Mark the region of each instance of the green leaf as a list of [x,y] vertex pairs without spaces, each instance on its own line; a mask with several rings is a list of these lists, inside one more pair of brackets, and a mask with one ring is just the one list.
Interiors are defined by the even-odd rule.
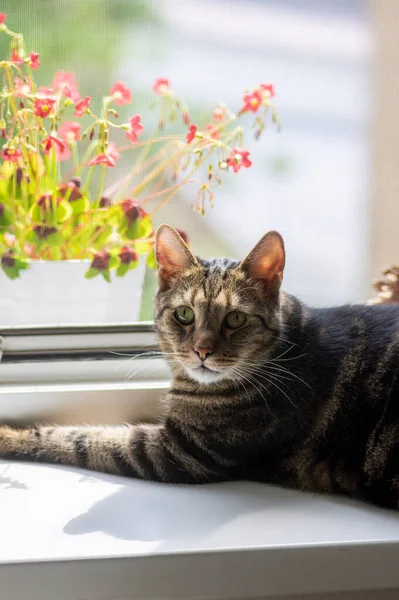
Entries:
[[146,254],[152,250],[154,243],[152,242],[141,240],[136,240],[135,247],[136,252],[139,254]]
[[47,210],[39,206],[37,202],[31,207],[30,212],[32,221],[37,223],[42,222],[50,225],[54,225],[57,223],[62,223],[71,217],[73,213],[71,205],[65,201],[58,202],[54,214],[54,201],[50,198],[47,205]]
[[26,238],[28,242],[36,244],[38,242],[38,238],[33,230],[32,229],[26,233]]
[[155,252],[153,251],[149,253],[147,257],[146,262],[147,267],[148,267],[152,269],[156,269],[157,267],[157,263],[155,257]]
[[96,269],[90,267],[86,273],[85,274],[85,278],[87,279],[91,279],[95,277],[100,274],[100,271]]
[[46,235],[46,237],[39,236],[35,230],[31,229],[26,236],[27,241],[35,245],[37,250],[39,251],[44,248],[48,247],[57,248],[64,244],[64,239],[62,233],[58,230],[50,234]]
[[18,258],[16,258],[15,261],[15,265],[18,270],[19,271],[29,269],[29,265],[28,262]]
[[[1,203],[2,205],[0,208],[0,228],[8,226],[12,223],[12,212],[9,207]],[[1,233],[1,229],[0,230],[0,234]]]
[[136,237],[142,238],[146,238],[150,237],[153,230],[153,226],[150,217],[147,216],[140,219],[140,224],[139,235]]
[[128,264],[120,264],[116,271],[116,276],[118,277],[122,277],[129,271],[130,265]]
[[0,180],[0,202],[1,202],[6,204],[10,199],[7,193],[7,188],[6,181],[4,180]]
[[112,233],[113,232],[113,228],[109,225],[105,225],[102,229],[103,229],[94,239],[92,244],[95,249],[103,249],[107,242],[109,237]]
[[104,213],[107,223],[114,226],[119,228],[120,224],[124,217],[123,211],[121,210],[120,206],[116,205],[117,206],[112,206],[107,209]]
[[44,242],[47,242],[48,245],[52,247],[57,247],[63,244],[64,243],[64,239],[61,233],[61,232],[58,231],[54,233],[45,238]]
[[11,267],[3,265],[5,264],[0,264],[3,271],[6,275],[8,277],[12,280],[14,280],[20,277],[20,272],[29,268],[29,264],[25,261],[21,259],[17,258],[15,258],[15,262],[13,266]]
[[120,261],[119,261],[118,257],[114,256],[111,255],[108,262],[109,268],[109,269],[113,269],[113,268],[117,267]]
[[121,234],[126,236],[127,239],[133,240],[138,238],[139,237],[140,229],[140,219],[137,219],[125,229],[125,232],[123,231],[120,232]]
[[20,275],[18,269],[15,267],[17,266],[11,267],[4,266],[3,263],[1,266],[3,271],[9,279],[14,280],[20,277]]
[[8,180],[12,177],[16,170],[16,164],[8,161],[4,161],[1,165],[0,168],[0,174],[2,177],[2,181]]
[[40,207],[36,202],[31,208],[30,210],[30,214],[32,221],[37,223],[41,221],[42,221],[42,212],[43,212]]
[[65,221],[72,216],[73,212],[71,204],[65,201],[61,201],[57,206],[56,211],[56,219],[58,223],[61,223]]
[[39,178],[44,176],[46,171],[43,159],[42,160],[41,156],[35,153],[31,152],[29,155],[29,162],[31,170],[35,179]]
[[111,281],[110,272],[107,270],[101,270],[100,272],[104,279],[109,283],[111,283]]
[[71,202],[70,203],[70,207],[71,205],[73,215],[76,216],[86,212],[89,208],[89,203],[87,197],[88,196],[82,196],[84,197],[78,199]]

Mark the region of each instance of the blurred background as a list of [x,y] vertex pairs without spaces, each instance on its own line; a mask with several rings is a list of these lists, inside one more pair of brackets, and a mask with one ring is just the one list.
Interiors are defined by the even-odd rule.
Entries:
[[[158,77],[169,77],[172,87],[188,102],[195,123],[195,115],[212,109],[223,99],[233,110],[244,89],[262,82],[274,82],[276,89],[275,103],[284,126],[279,134],[271,125],[259,143],[251,139],[246,145],[252,154],[253,168],[227,178],[217,194],[214,207],[203,218],[192,211],[190,193],[176,197],[156,217],[156,223],[165,221],[188,232],[194,251],[207,257],[223,254],[241,259],[266,231],[277,228],[285,237],[287,252],[285,289],[312,304],[321,306],[349,302],[362,302],[370,296],[370,281],[393,258],[385,235],[387,227],[393,227],[391,206],[396,183],[386,183],[386,197],[374,201],[381,169],[388,169],[384,135],[392,137],[394,130],[384,114],[383,104],[373,113],[375,86],[384,94],[384,83],[373,78],[383,76],[384,70],[375,68],[375,60],[382,64],[380,30],[394,41],[394,13],[399,11],[396,0],[328,0],[80,0],[3,0],[2,5],[10,28],[24,32],[28,48],[40,51],[42,67],[36,72],[40,84],[49,84],[56,70],[75,71],[82,95],[100,98],[116,80],[123,80],[134,92],[134,112],[142,113],[144,122],[156,117],[148,111],[152,82]],[[141,318],[151,318],[154,274],[147,275]],[[374,165],[372,158],[376,149],[382,152]],[[375,113],[383,122],[375,123]],[[125,115],[134,114],[129,106]],[[114,169],[111,176],[121,175]],[[389,28],[381,26],[386,19]]]

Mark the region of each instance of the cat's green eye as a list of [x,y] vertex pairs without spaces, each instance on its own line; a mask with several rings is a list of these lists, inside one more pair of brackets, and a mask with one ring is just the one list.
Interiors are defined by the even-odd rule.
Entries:
[[194,312],[190,307],[184,306],[180,306],[182,307],[178,307],[175,311],[175,317],[181,324],[185,325],[189,325],[193,323],[195,318]]
[[241,327],[246,323],[247,317],[245,313],[238,311],[233,311],[229,313],[228,313],[225,319],[226,326],[231,329],[237,329]]

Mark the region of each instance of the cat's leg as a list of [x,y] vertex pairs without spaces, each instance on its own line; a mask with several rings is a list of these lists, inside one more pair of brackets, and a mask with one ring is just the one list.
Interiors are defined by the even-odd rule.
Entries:
[[167,421],[162,425],[81,426],[40,426],[33,428],[15,429],[0,425],[0,458],[22,459],[41,462],[75,466],[97,471],[157,481],[181,483],[199,483],[227,479],[227,474],[224,467],[204,449],[204,445],[187,431],[182,429],[174,422]]

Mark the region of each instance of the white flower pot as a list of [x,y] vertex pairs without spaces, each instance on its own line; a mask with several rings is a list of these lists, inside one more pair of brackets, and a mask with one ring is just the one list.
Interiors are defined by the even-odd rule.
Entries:
[[122,323],[132,323],[139,319],[142,291],[145,269],[145,259],[139,261],[137,268],[130,271],[122,278],[116,277],[115,272],[111,272],[111,283],[106,282],[101,275],[88,280],[83,277],[89,266],[89,261],[32,261],[28,270],[22,271],[19,279],[10,280],[0,268],[0,326],[47,325]]

